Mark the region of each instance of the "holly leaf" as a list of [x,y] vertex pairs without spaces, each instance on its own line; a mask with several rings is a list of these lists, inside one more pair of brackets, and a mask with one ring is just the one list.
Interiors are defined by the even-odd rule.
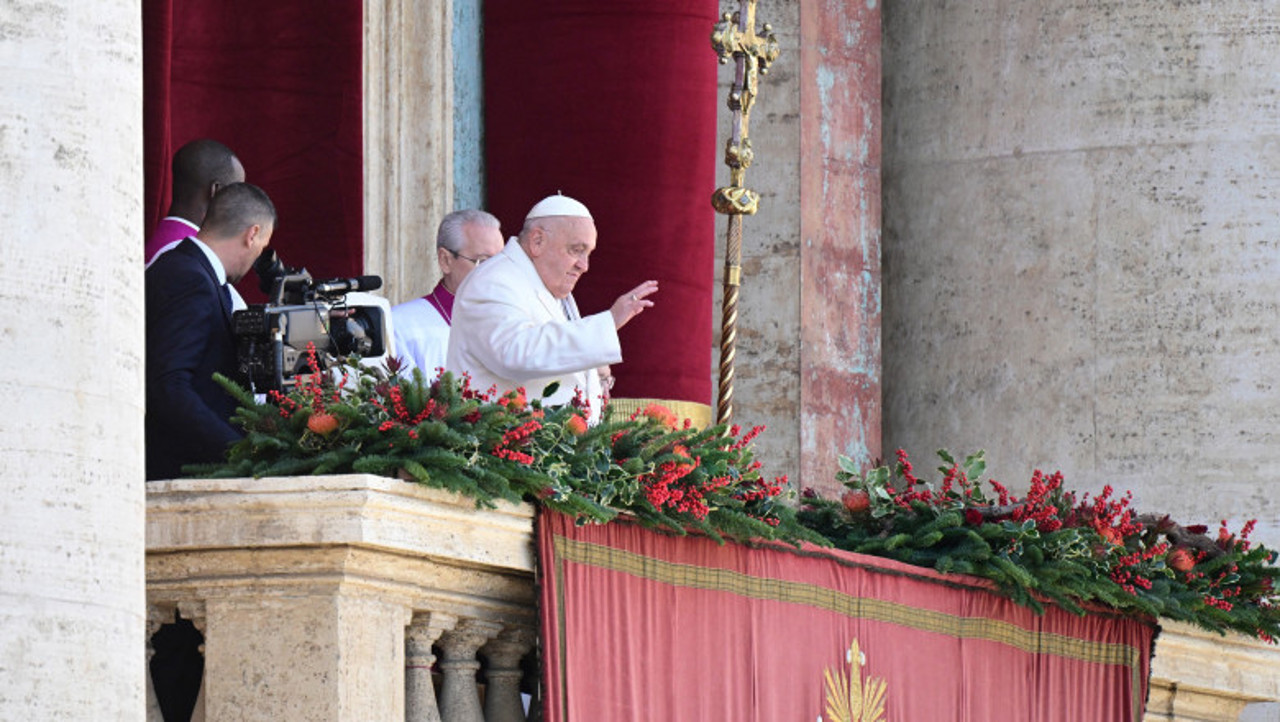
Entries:
[[858,467],[852,459],[843,455],[838,455],[838,464],[841,470],[855,475],[859,473]]

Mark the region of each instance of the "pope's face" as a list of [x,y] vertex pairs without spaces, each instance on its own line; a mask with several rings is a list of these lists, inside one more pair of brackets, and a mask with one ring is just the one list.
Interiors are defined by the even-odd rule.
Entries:
[[527,250],[542,281],[555,298],[562,299],[570,295],[579,279],[589,268],[589,257],[596,245],[597,233],[593,219],[578,217],[556,217],[543,224]]

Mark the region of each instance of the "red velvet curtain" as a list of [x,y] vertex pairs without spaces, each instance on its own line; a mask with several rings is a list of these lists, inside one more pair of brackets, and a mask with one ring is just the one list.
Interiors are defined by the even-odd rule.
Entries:
[[[243,161],[248,181],[263,188],[276,204],[280,218],[271,244],[289,266],[306,266],[316,278],[357,275],[363,272],[362,4],[345,0],[314,0],[302,2],[143,0],[144,59],[145,211],[148,227],[140,230],[140,244],[169,207],[172,152],[190,140],[207,136],[227,144]],[[248,299],[260,298],[252,273],[239,287]]]
[[574,293],[584,314],[606,310],[620,294],[651,277],[661,282],[655,305],[621,331],[624,362],[615,371],[618,381],[614,396],[663,398],[710,403],[715,217],[708,200],[715,187],[717,62],[708,40],[718,9],[716,0],[562,0],[552,3],[517,0],[486,0],[484,21],[485,105],[488,205],[510,236],[517,233],[529,208],[542,197],[559,191],[585,202],[595,217],[600,239],[589,270]]
[[852,716],[854,720],[961,722],[1137,722],[1143,718],[1154,624],[1102,613],[1078,617],[1051,606],[1042,617],[990,592],[981,580],[935,572],[882,559],[810,547],[718,545],[704,538],[661,535],[624,522],[578,527],[565,515],[539,514],[540,606],[547,722],[623,720],[774,722],[781,720],[840,722],[851,717],[831,713],[827,675],[861,691],[863,700],[883,689],[883,715]]

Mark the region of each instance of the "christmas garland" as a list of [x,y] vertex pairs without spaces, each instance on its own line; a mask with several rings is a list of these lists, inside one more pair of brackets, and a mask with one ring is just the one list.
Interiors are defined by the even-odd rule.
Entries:
[[1249,521],[1238,535],[1232,534],[1224,521],[1213,539],[1203,526],[1182,527],[1164,515],[1138,515],[1131,507],[1131,494],[1117,497],[1109,485],[1098,496],[1078,498],[1063,488],[1063,475],[1034,472],[1027,495],[1019,499],[994,479],[987,482],[994,496],[984,495],[980,481],[986,465],[981,451],[960,461],[941,450],[940,482],[934,485],[917,477],[907,454],[899,449],[897,463],[861,473],[843,457],[839,477],[847,489],[837,502],[804,491],[799,520],[845,550],[896,559],[911,564],[990,579],[1013,600],[1040,610],[1042,599],[1048,599],[1069,610],[1083,614],[1082,604],[1103,603],[1121,611],[1190,622],[1216,632],[1231,630],[1271,642],[1280,637],[1276,553],[1247,540],[1256,522]]
[[418,369],[402,375],[394,358],[386,370],[350,363],[322,373],[311,350],[311,368],[288,393],[271,392],[261,404],[245,389],[222,375],[214,378],[240,402],[232,421],[245,430],[245,437],[230,447],[226,463],[186,467],[187,474],[214,478],[366,473],[396,477],[466,495],[484,507],[498,501],[530,500],[588,522],[605,523],[624,512],[645,525],[681,534],[697,531],[719,541],[757,538],[826,543],[820,536],[796,523],[795,494],[784,477],[770,479],[762,476],[750,444],[763,427],[743,433],[737,426],[696,429],[655,404],[626,419],[613,419],[606,408],[603,422],[589,427],[585,400],[546,409],[522,389],[497,396],[494,391],[473,389],[468,378],[445,373],[430,380]]
[[418,370],[400,375],[394,358],[385,370],[351,363],[322,372],[311,351],[312,369],[288,393],[270,392],[265,404],[225,376],[216,378],[240,403],[234,419],[247,435],[229,449],[226,463],[187,467],[188,474],[210,477],[367,473],[396,477],[466,495],[481,506],[529,500],[588,522],[605,523],[624,513],[649,527],[677,533],[699,532],[719,541],[761,539],[814,543],[988,579],[1013,600],[1040,610],[1044,599],[1081,614],[1086,604],[1101,603],[1123,612],[1187,621],[1214,631],[1234,630],[1272,642],[1280,635],[1276,588],[1276,553],[1248,542],[1252,521],[1236,536],[1223,526],[1212,540],[1204,527],[1183,527],[1162,516],[1135,514],[1128,495],[1116,499],[1110,486],[1093,499],[1065,491],[1061,474],[1034,474],[1028,494],[1019,500],[993,479],[990,498],[981,491],[985,462],[981,452],[958,461],[943,451],[938,485],[917,478],[907,455],[899,450],[897,465],[863,472],[843,457],[838,478],[848,488],[840,500],[824,499],[806,489],[797,503],[785,477],[765,478],[750,446],[763,427],[743,433],[737,426],[694,429],[657,404],[615,420],[606,407],[602,423],[589,427],[585,400],[547,409],[521,389],[500,396],[447,373],[430,380]]

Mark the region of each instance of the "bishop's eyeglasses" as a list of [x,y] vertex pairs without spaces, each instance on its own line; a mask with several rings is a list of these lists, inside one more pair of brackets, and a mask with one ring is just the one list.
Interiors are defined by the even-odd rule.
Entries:
[[469,257],[451,249],[446,249],[456,258],[460,258],[471,262],[477,266],[490,258],[490,256]]

